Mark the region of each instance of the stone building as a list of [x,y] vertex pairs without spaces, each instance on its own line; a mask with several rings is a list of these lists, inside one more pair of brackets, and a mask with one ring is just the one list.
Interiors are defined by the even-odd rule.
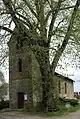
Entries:
[[[39,98],[39,97],[41,93],[40,92],[41,88],[40,83],[40,73],[39,66],[35,58],[35,57],[31,51],[27,44],[27,41],[21,42],[20,41],[20,37],[18,36],[14,37],[16,36],[13,34],[10,39],[8,43],[9,49],[9,94],[10,104],[10,108],[30,108],[34,105],[36,101],[40,101],[38,100],[42,98]],[[38,92],[39,90],[39,94]]]
[[[30,108],[31,110],[32,106],[35,106],[37,101],[38,103],[42,98],[41,97],[41,82],[40,78],[41,78],[39,66],[34,55],[30,49],[27,42],[29,40],[27,39],[23,43],[19,35],[16,36],[13,34],[10,39],[8,43],[9,49],[9,94],[10,104],[10,108]],[[70,79],[66,77],[64,77],[56,73],[54,78],[56,79],[54,83],[55,85],[55,89],[61,97],[73,98],[74,91],[73,90],[73,81]]]
[[56,90],[59,97],[69,99],[73,99],[74,97],[74,81],[71,79],[67,77],[60,75],[62,74],[55,73],[55,77],[53,78],[56,80],[54,80],[56,84],[57,88],[55,87]]

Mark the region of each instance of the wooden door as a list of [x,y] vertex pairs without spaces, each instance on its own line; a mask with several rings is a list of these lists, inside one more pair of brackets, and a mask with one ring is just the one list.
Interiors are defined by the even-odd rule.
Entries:
[[24,108],[24,93],[22,92],[18,92],[18,106],[19,110],[20,108]]

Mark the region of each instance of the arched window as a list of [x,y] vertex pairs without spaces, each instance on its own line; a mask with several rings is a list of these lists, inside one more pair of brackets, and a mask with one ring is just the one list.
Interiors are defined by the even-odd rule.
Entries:
[[18,71],[21,72],[22,72],[22,61],[19,57],[18,66]]
[[65,81],[65,94],[67,94],[67,83]]

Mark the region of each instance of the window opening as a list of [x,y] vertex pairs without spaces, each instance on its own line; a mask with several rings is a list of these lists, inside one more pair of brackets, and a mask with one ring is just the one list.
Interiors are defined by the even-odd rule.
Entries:
[[18,66],[19,70],[18,68],[19,72],[22,72],[22,61],[19,57],[18,65],[19,67]]
[[67,83],[65,81],[65,94],[67,94]]

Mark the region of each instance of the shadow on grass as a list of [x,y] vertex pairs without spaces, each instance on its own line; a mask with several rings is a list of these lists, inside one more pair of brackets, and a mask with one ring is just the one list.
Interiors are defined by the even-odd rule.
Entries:
[[25,109],[22,109],[18,110],[19,112],[23,114],[32,115],[32,116],[35,115],[46,117],[59,116],[65,115],[71,113],[71,112],[75,112],[80,111],[80,105],[76,105],[78,106],[67,108],[63,109],[65,110],[62,109],[58,111],[52,112],[44,112],[46,113],[42,112],[37,112],[35,111],[29,112]]
[[5,115],[3,114],[7,115],[5,114],[10,115],[12,114],[13,115],[17,115],[17,116],[21,115],[24,116],[28,115],[33,116],[48,117],[53,117],[51,116],[55,117],[53,116],[59,116],[66,115],[72,112],[75,112],[80,111],[80,105],[76,105],[78,106],[67,108],[62,108],[58,111],[52,112],[44,112],[46,113],[42,112],[37,112],[33,110],[34,111],[29,111],[26,109],[22,109],[12,110],[8,110],[8,109],[0,112],[0,114],[1,114]]

